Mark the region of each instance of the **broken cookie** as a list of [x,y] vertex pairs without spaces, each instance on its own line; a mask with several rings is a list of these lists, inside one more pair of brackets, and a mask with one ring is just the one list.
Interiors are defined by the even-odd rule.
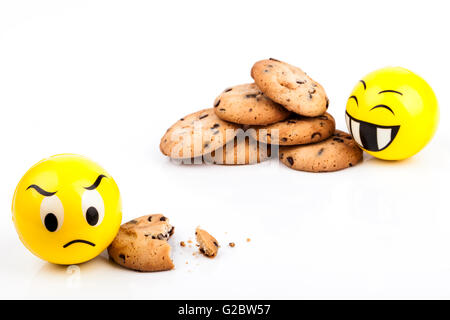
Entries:
[[174,269],[174,265],[170,256],[171,248],[167,240],[174,234],[174,227],[169,224],[169,219],[161,214],[153,214],[134,219],[122,225],[115,239],[108,248],[108,253],[112,260],[124,267],[139,271],[161,271]]

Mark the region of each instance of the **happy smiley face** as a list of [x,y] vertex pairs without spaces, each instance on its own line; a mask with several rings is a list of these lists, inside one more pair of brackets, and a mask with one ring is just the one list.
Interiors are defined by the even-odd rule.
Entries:
[[13,202],[13,220],[20,238],[26,247],[37,256],[47,261],[58,264],[75,264],[87,261],[97,256],[112,242],[118,231],[121,221],[121,202],[118,188],[112,177],[103,170],[100,166],[86,158],[75,155],[58,155],[43,160],[31,168],[20,181],[15,192]]
[[439,115],[437,100],[431,88],[422,78],[408,70],[399,67],[382,69],[372,72],[357,83],[348,99],[346,109],[346,121],[348,129],[359,146],[375,157],[387,160],[399,160],[407,158],[419,152],[431,139],[437,127]]

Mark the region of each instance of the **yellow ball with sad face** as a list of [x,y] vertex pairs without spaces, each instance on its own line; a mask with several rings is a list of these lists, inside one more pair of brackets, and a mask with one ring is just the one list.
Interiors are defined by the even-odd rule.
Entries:
[[410,157],[418,152],[430,141],[436,130],[439,119],[439,112],[437,100],[432,89],[421,77],[406,69],[398,67],[389,67],[372,72],[359,81],[353,90],[348,100],[346,108],[346,120],[348,128],[353,137],[360,147],[375,157],[387,160],[400,160]]
[[54,156],[43,160],[32,167],[21,179],[15,191],[12,207],[13,219],[17,231],[22,242],[32,253],[41,258],[52,263],[65,265],[85,262],[97,256],[112,242],[120,227],[122,215],[119,189],[113,179],[102,167],[88,159],[77,155],[66,154]]

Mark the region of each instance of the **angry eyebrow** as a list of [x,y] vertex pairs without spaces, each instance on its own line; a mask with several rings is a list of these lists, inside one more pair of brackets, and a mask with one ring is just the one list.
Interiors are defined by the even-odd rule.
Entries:
[[35,184],[31,184],[33,185],[28,186],[26,190],[30,189],[34,189],[35,190],[40,194],[47,197],[53,196],[56,192],[50,192],[46,191],[37,185]]
[[367,87],[365,81],[363,80],[359,80],[359,82],[361,82],[363,84],[364,88],[365,91]]
[[97,188],[100,184],[100,183],[103,178],[108,178],[104,175],[102,174],[98,176],[94,183],[90,186],[89,187],[85,187],[86,190],[93,190]]
[[388,93],[395,93],[401,95],[403,95],[401,92],[393,90],[384,90],[382,91],[381,91],[377,94]]

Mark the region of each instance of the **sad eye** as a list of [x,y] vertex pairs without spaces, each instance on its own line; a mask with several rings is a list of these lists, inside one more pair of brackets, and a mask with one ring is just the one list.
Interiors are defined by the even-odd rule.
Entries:
[[64,217],[64,210],[61,200],[55,195],[51,195],[53,196],[45,197],[41,203],[40,212],[41,220],[46,229],[50,232],[55,232],[59,230],[63,223]]
[[94,189],[95,190],[89,190],[85,191],[82,197],[82,210],[85,218],[88,224],[92,226],[97,226],[102,222],[104,215],[104,203],[102,198],[98,191]]

